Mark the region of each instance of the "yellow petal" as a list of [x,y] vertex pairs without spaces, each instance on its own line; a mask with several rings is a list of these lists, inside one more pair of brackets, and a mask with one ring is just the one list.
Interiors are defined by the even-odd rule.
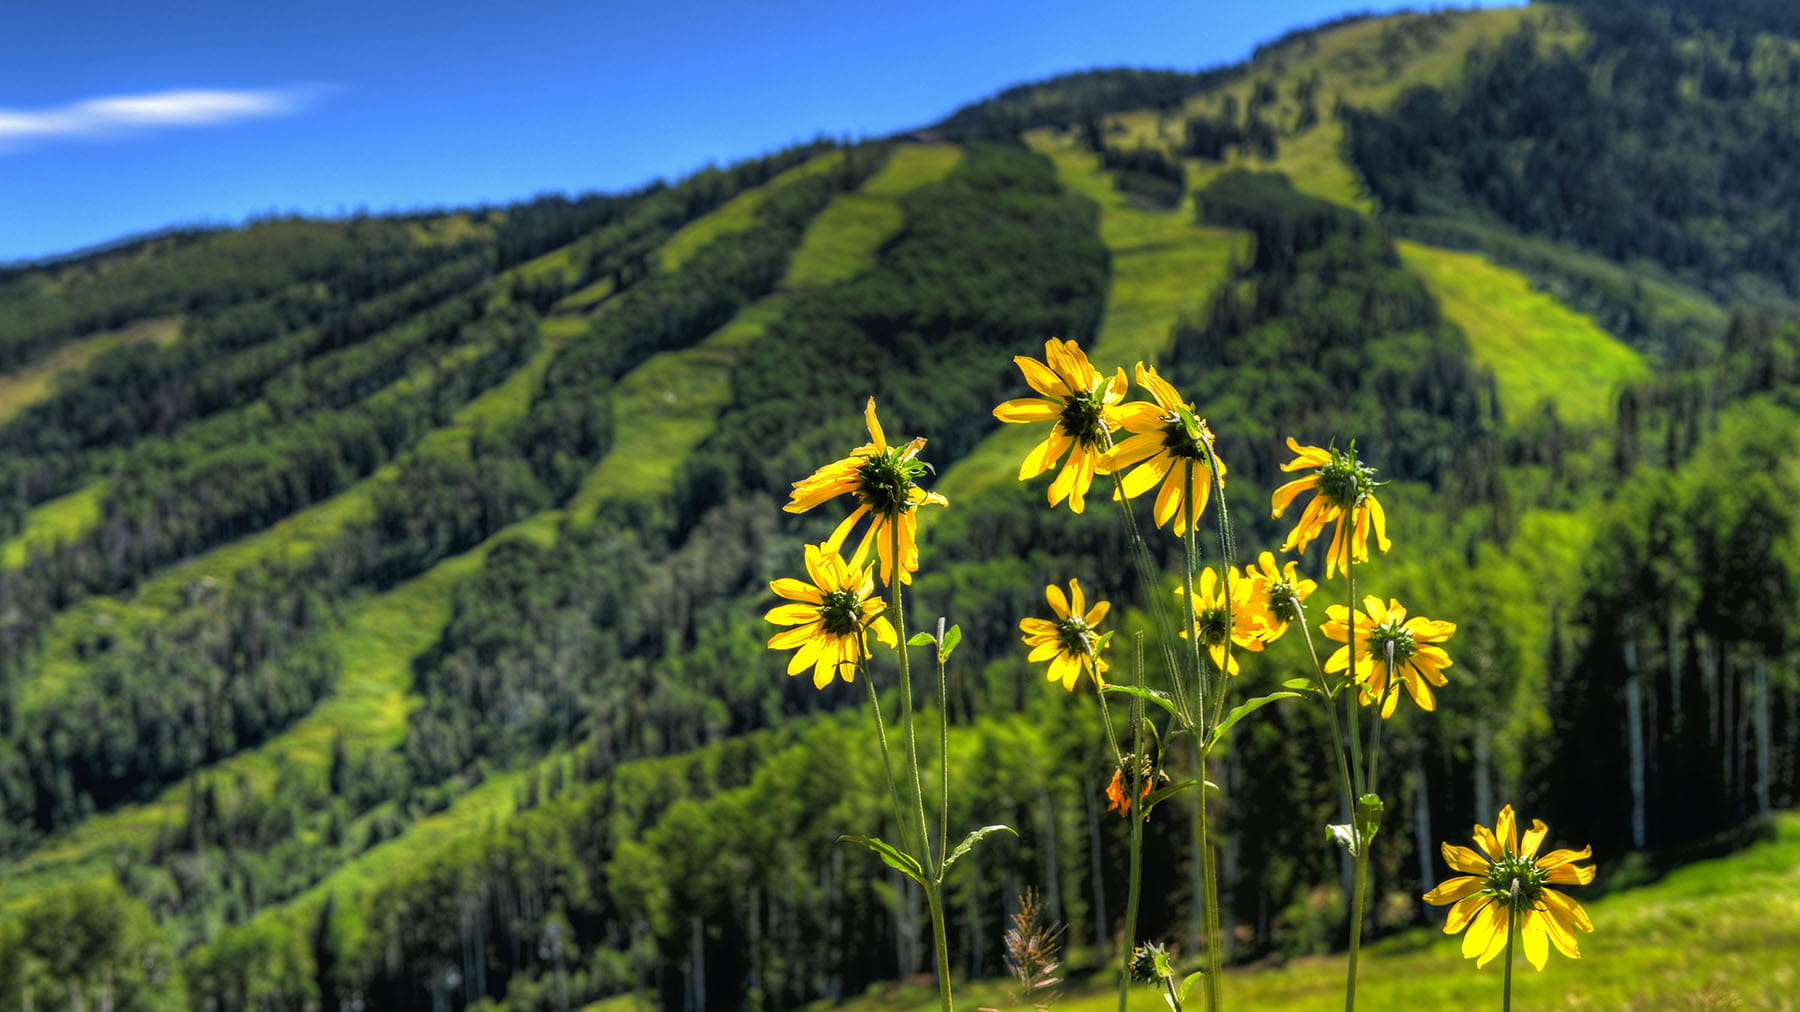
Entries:
[[1519,842],[1518,838],[1515,813],[1511,805],[1507,803],[1499,812],[1495,829],[1495,834],[1508,855],[1517,855],[1519,851]]
[[1462,876],[1447,880],[1423,896],[1424,901],[1433,905],[1445,905],[1457,902],[1480,891],[1485,880],[1476,876]]
[[1091,627],[1096,627],[1109,614],[1110,602],[1106,601],[1097,601],[1083,619]]
[[1563,922],[1583,932],[1591,933],[1594,929],[1592,922],[1579,903],[1555,890],[1546,889],[1540,894],[1548,910],[1559,918]]
[[1524,834],[1520,856],[1527,860],[1534,859],[1543,840],[1547,835],[1549,829],[1543,821],[1534,819],[1531,828]]
[[886,617],[882,616],[875,619],[870,623],[869,628],[880,642],[890,647],[898,647],[898,639],[895,628]]
[[765,620],[774,624],[793,626],[819,620],[820,614],[818,606],[810,604],[796,603],[777,606],[766,613]]
[[865,419],[867,428],[873,444],[877,450],[885,450],[887,446],[884,434],[876,413],[876,400],[871,396],[868,400],[865,410]]
[[1072,396],[1073,392],[1050,368],[1043,363],[1025,356],[1015,356],[1014,361],[1021,371],[1027,383],[1035,390],[1046,397],[1055,400],[1062,401]]
[[1476,893],[1457,901],[1448,912],[1444,932],[1453,935],[1467,927],[1471,919],[1487,905],[1497,901],[1496,897]]
[[1472,834],[1474,840],[1485,853],[1490,860],[1499,860],[1504,856],[1501,846],[1494,833],[1485,827],[1478,824],[1473,827]]
[[1054,402],[1037,398],[1022,398],[1005,401],[993,409],[993,416],[1002,422],[1015,423],[1032,423],[1053,420],[1060,416],[1061,406]]
[[1066,619],[1070,614],[1070,606],[1062,588],[1054,584],[1046,585],[1045,594],[1047,602],[1059,618]]
[[1489,905],[1483,913],[1493,912],[1497,927],[1477,961],[1477,968],[1483,967],[1505,950],[1511,928],[1508,903],[1503,900]]
[[822,604],[822,595],[817,588],[802,581],[790,578],[782,578],[772,581],[769,585],[771,590],[780,597],[793,601],[815,604]]
[[1478,913],[1471,919],[1465,932],[1460,947],[1464,958],[1479,958],[1486,952],[1489,945],[1505,926],[1505,903],[1491,902],[1480,907]]
[[1086,612],[1086,603],[1085,596],[1079,585],[1078,579],[1072,578],[1069,582],[1069,609],[1071,615],[1080,616]]
[[1542,971],[1547,961],[1549,945],[1549,934],[1545,922],[1549,919],[1549,915],[1538,910],[1528,908],[1521,922],[1520,939],[1526,960],[1537,970]]
[[1453,870],[1473,875],[1485,875],[1490,867],[1490,862],[1484,860],[1474,851],[1468,848],[1446,843],[1441,844],[1441,851],[1445,861]]
[[1048,436],[1041,442],[1024,458],[1017,479],[1023,481],[1036,477],[1053,467],[1074,440],[1057,424]]

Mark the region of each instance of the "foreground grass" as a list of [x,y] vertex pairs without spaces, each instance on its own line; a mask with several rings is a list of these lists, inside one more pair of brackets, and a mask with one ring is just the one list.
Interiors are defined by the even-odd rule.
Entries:
[[[1597,932],[1579,937],[1584,958],[1573,962],[1553,953],[1541,974],[1520,959],[1514,973],[1515,1008],[1601,1010],[1796,1009],[1800,993],[1800,813],[1784,813],[1774,818],[1774,837],[1727,857],[1687,864],[1655,883],[1584,901]],[[1481,971],[1460,956],[1459,938],[1420,928],[1382,941],[1364,953],[1358,999],[1369,1009],[1462,1009],[1499,1007],[1502,975],[1498,960]],[[1223,996],[1229,1007],[1270,1012],[1335,1009],[1342,1003],[1343,955],[1297,959],[1282,967],[1230,970],[1223,980]],[[1105,972],[1066,988],[1055,1008],[1064,1012],[1109,1012],[1116,1007],[1116,978]],[[935,991],[927,987],[886,988],[835,1008],[851,1010],[935,1009]],[[984,980],[960,986],[957,996],[962,1007],[1017,1008],[1005,980]],[[1129,1007],[1140,1012],[1163,1012],[1167,1007],[1153,988],[1136,986]]]
[[1624,383],[1648,376],[1650,369],[1642,356],[1601,329],[1590,317],[1574,312],[1534,286],[1525,276],[1499,266],[1479,254],[1440,249],[1406,241],[1395,242],[1406,267],[1423,281],[1442,305],[1445,315],[1468,335],[1476,362],[1493,370],[1500,389],[1502,406],[1509,421],[1518,422],[1545,400],[1555,404],[1561,420],[1587,424],[1603,424],[1612,418],[1612,394]]

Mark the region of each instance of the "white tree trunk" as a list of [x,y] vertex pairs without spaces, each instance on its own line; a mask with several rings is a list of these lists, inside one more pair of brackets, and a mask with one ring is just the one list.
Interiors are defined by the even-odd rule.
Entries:
[[1478,821],[1490,818],[1497,812],[1493,802],[1491,743],[1491,732],[1486,722],[1477,723],[1475,746],[1475,807]]
[[1624,685],[1627,723],[1627,744],[1630,787],[1632,798],[1631,827],[1633,848],[1642,849],[1646,844],[1646,794],[1642,704],[1639,678],[1634,674]]

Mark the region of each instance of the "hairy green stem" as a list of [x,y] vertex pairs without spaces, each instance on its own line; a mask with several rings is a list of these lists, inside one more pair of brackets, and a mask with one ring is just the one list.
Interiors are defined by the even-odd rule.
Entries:
[[901,526],[899,517],[895,515],[890,524],[892,553],[889,585],[894,624],[897,632],[899,678],[902,714],[916,803],[920,865],[925,872],[923,888],[932,914],[942,1012],[953,1012],[947,943],[940,896],[941,869],[932,854],[916,737],[902,591],[903,558],[901,552]]
[[907,822],[903,815],[903,809],[898,786],[892,767],[889,744],[881,709],[872,674],[866,663],[868,655],[865,632],[864,639],[864,681],[870,697],[883,763],[883,768],[894,809],[895,828],[904,847],[909,833]]
[[[1347,593],[1346,644],[1349,661],[1348,675],[1350,691],[1345,694],[1349,735],[1354,775],[1362,774],[1361,735],[1358,717],[1357,700],[1362,690],[1357,680],[1356,619],[1352,539],[1350,535],[1353,530],[1353,510],[1339,519],[1339,524],[1350,524],[1350,531],[1345,532],[1343,561]],[[1353,1012],[1356,998],[1359,953],[1364,910],[1370,843],[1363,835],[1362,820],[1354,803],[1351,812],[1351,833],[1357,847],[1345,999],[1345,1012]],[[1356,785],[1358,800],[1365,792],[1363,782]]]
[[1503,986],[1503,1012],[1510,1012],[1510,1005],[1514,949],[1514,941],[1519,932],[1518,917],[1519,882],[1515,879],[1512,885],[1512,892],[1508,914],[1508,936],[1506,944],[1504,981]]
[[1301,627],[1322,695],[1324,709],[1330,729],[1340,788],[1343,794],[1345,818],[1354,824],[1355,814],[1355,799],[1341,731],[1330,685],[1320,663],[1305,615],[1303,605],[1296,599],[1294,606],[1296,613],[1295,622]]
[[938,852],[940,861],[948,855],[949,767],[948,703],[947,692],[946,660],[943,646],[946,621],[940,617],[938,624],[937,647],[938,696],[940,727],[940,842]]
[[[1135,934],[1140,896],[1143,827],[1146,815],[1141,809],[1143,790],[1143,752],[1144,704],[1141,696],[1133,696],[1128,709],[1133,730],[1132,774],[1127,815],[1131,820],[1127,909],[1125,916],[1118,1008],[1120,1012],[1126,1012],[1128,999],[1131,967],[1135,950]],[[1134,686],[1143,689],[1143,633],[1139,632],[1134,635]]]

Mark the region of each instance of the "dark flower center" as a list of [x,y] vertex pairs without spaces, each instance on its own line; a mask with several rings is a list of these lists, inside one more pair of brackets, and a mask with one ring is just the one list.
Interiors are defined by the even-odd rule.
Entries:
[[1526,908],[1538,905],[1548,878],[1548,871],[1538,866],[1535,862],[1516,855],[1506,855],[1491,864],[1485,878],[1485,887],[1504,897],[1511,894],[1513,883],[1517,882],[1520,888],[1520,897]]
[[917,481],[929,468],[924,462],[903,457],[903,448],[891,445],[888,449],[866,456],[856,469],[860,482],[857,495],[878,516],[893,517],[914,508],[909,494],[917,486]]
[[1216,607],[1203,608],[1197,617],[1196,622],[1200,641],[1207,646],[1215,646],[1224,643],[1228,633],[1227,616],[1226,609],[1221,605]]
[[1105,445],[1109,431],[1104,422],[1104,404],[1101,392],[1097,389],[1078,393],[1066,399],[1059,418],[1059,423],[1063,431],[1083,445],[1091,448]]
[[1412,632],[1402,628],[1399,622],[1390,621],[1374,627],[1369,633],[1369,644],[1372,657],[1377,660],[1390,661],[1395,665],[1401,664],[1417,654],[1417,646]]
[[1072,615],[1068,618],[1055,620],[1057,640],[1062,652],[1065,656],[1086,657],[1092,653],[1098,641],[1098,636],[1082,617]]
[[840,638],[853,635],[859,632],[862,622],[862,601],[856,591],[847,588],[823,592],[819,611],[823,629],[828,636]]
[[1211,458],[1206,445],[1211,441],[1212,435],[1204,420],[1196,420],[1185,408],[1181,411],[1165,413],[1163,432],[1164,451],[1178,460],[1190,460],[1206,465]]
[[1319,495],[1327,501],[1349,512],[1361,505],[1377,486],[1375,479],[1376,470],[1357,460],[1352,454],[1331,448],[1331,459],[1318,470]]
[[1271,609],[1275,616],[1282,621],[1290,621],[1299,619],[1301,602],[1297,587],[1292,583],[1281,581],[1270,581],[1266,587]]

